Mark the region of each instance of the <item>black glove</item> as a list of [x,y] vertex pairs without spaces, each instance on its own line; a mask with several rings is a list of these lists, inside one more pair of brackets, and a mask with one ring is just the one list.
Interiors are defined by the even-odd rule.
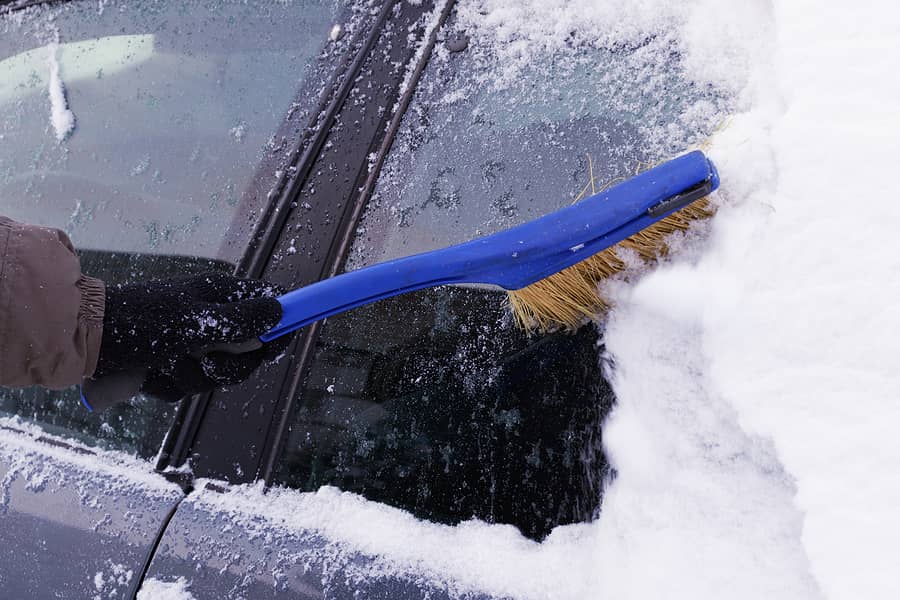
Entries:
[[116,373],[138,370],[147,372],[141,391],[173,401],[188,395],[243,381],[265,360],[275,358],[287,346],[289,335],[256,350],[237,354],[209,349],[218,344],[243,342],[255,339],[278,323],[283,310],[275,298],[282,290],[262,281],[238,279],[222,273],[207,273],[191,277],[107,287],[103,335],[95,379]]

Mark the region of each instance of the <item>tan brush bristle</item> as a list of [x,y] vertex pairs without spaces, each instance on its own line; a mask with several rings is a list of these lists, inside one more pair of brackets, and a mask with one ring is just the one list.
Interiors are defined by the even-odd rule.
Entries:
[[708,200],[704,198],[664,218],[634,235],[567,269],[519,290],[508,292],[508,298],[516,323],[525,330],[551,331],[562,328],[574,331],[588,318],[604,314],[610,307],[598,288],[599,282],[625,270],[626,265],[615,251],[620,248],[633,251],[646,263],[665,256],[668,252],[667,239],[674,232],[687,230],[693,221],[709,218],[715,212]]

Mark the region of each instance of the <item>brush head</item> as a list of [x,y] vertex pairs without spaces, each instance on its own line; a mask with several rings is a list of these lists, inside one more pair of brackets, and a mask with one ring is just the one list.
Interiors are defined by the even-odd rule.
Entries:
[[573,331],[589,319],[595,319],[604,315],[609,307],[609,301],[604,298],[599,285],[602,281],[624,271],[627,265],[617,252],[621,249],[631,251],[648,264],[667,255],[669,236],[678,231],[686,231],[694,221],[707,219],[715,212],[707,198],[703,198],[667,216],[639,232],[585,260],[535,283],[518,290],[508,292],[508,299],[516,324],[524,330],[546,332],[561,329]]

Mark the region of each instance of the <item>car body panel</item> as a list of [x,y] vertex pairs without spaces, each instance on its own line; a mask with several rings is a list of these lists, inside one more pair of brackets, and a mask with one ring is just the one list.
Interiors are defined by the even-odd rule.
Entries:
[[[304,500],[311,500],[305,508],[313,509],[322,499],[313,494],[292,494],[285,506],[275,507],[282,498],[264,494],[262,486],[241,486],[232,490],[226,483],[206,483],[180,505],[175,516],[169,524],[147,573],[147,579],[165,582],[184,581],[189,592],[199,600],[208,598],[343,599],[413,600],[426,597],[435,600],[454,598],[481,600],[490,596],[474,591],[452,594],[448,583],[437,577],[426,577],[392,563],[387,558],[366,552],[324,530],[293,523],[283,512],[303,510]],[[332,488],[323,492],[326,496],[340,493]]]
[[99,451],[48,435],[35,427],[14,419],[3,419],[0,429],[0,512],[2,516],[3,542],[0,546],[0,598],[37,598],[84,599],[99,595],[104,598],[127,598],[135,593],[159,532],[184,494],[180,488],[152,471],[149,464],[116,452]]

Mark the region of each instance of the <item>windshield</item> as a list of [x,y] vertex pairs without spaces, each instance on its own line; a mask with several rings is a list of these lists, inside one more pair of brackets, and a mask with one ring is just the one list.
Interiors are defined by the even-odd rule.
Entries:
[[335,44],[332,33],[341,3],[336,0],[299,0],[295,2],[144,2],[126,6],[84,1],[35,7],[0,16],[0,212],[20,220],[64,228],[80,248],[187,255],[234,260],[240,253],[275,175],[267,172],[263,187],[253,183],[265,155],[279,149],[275,135],[308,77],[314,59]]

